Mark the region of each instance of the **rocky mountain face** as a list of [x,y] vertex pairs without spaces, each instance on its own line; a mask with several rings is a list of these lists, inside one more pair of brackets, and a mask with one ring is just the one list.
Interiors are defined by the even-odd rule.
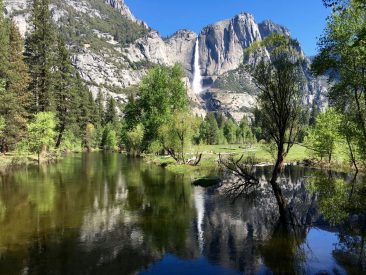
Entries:
[[[266,21],[257,24],[251,14],[242,13],[229,20],[224,20],[208,26],[203,29],[199,35],[189,30],[180,30],[167,38],[162,38],[157,31],[150,29],[146,23],[135,18],[123,0],[51,0],[50,9],[55,22],[68,42],[72,55],[72,61],[91,90],[95,94],[100,90],[125,103],[129,87],[138,84],[151,65],[156,64],[171,65],[181,63],[186,72],[186,81],[188,90],[195,112],[203,115],[206,110],[211,111],[221,110],[239,121],[244,115],[248,115],[255,104],[256,92],[248,76],[238,68],[243,61],[243,49],[273,33],[290,34],[287,29],[270,21]],[[26,0],[5,0],[5,14],[13,19],[18,25],[23,35],[31,30],[29,23],[30,3]],[[314,79],[309,72],[310,59],[304,66],[304,73],[306,80],[304,87],[304,102],[310,105],[315,98],[319,106],[323,105],[326,86],[321,79]],[[190,90],[194,69],[193,62],[197,37],[199,42],[200,66],[205,92],[200,95],[195,94]]]

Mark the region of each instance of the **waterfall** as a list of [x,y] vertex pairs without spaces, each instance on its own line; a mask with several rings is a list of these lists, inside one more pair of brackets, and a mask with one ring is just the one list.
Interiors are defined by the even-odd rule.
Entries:
[[199,39],[197,38],[195,46],[194,61],[194,72],[193,79],[192,88],[195,94],[198,94],[203,90],[202,85],[202,78],[199,63]]

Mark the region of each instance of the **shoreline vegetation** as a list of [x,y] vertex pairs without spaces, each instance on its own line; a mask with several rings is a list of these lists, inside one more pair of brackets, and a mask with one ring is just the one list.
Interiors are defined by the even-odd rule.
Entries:
[[[274,159],[267,144],[258,144],[247,147],[242,144],[204,145],[194,145],[186,154],[188,159],[197,155],[196,151],[202,153],[202,158],[199,164],[195,166],[187,164],[178,164],[170,155],[142,154],[140,158],[147,163],[150,163],[166,169],[171,172],[178,174],[189,174],[196,178],[209,177],[217,174],[219,167],[219,155],[224,156],[232,156],[237,159],[242,155],[249,157],[250,156],[254,157],[257,166],[270,166],[274,164]],[[338,146],[336,150],[334,159],[330,162],[316,158],[314,152],[299,144],[294,146],[286,160],[285,165],[293,165],[304,166],[317,169],[321,169],[344,172],[357,172],[348,160],[345,148]],[[61,160],[71,154],[77,154],[91,152],[104,152],[100,149],[85,150],[79,149],[65,152],[57,152],[42,154],[40,158],[40,163],[38,164],[38,158],[36,154],[32,154],[12,152],[4,154],[0,154],[0,171],[4,172],[10,169],[23,168],[31,165],[45,165],[54,163]],[[114,150],[105,152],[119,153],[128,156],[127,151],[120,151]],[[359,168],[359,172],[364,173],[366,170],[363,168]]]

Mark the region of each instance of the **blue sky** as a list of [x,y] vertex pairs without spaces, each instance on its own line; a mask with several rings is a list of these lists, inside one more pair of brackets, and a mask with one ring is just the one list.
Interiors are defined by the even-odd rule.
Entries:
[[285,26],[289,29],[293,37],[298,39],[307,55],[312,55],[316,54],[316,48],[317,38],[321,35],[325,25],[325,18],[331,13],[329,9],[324,8],[321,0],[125,0],[125,2],[130,8],[136,17],[145,21],[148,25],[157,30],[164,36],[170,35],[179,29],[189,29],[198,33],[205,26],[220,20],[230,18],[241,12],[248,12],[254,15],[257,22],[268,19]]

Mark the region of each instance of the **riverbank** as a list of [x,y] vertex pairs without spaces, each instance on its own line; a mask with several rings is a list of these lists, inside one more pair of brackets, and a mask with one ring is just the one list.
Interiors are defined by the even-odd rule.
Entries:
[[[246,156],[253,156],[260,165],[271,165],[274,160],[267,145],[263,144],[257,144],[249,147],[239,144],[231,145],[196,145],[191,147],[187,152],[187,159],[202,153],[202,158],[200,163],[196,166],[177,164],[175,160],[169,156],[159,156],[145,153],[144,158],[146,162],[161,166],[174,173],[181,174],[189,174],[195,177],[203,177],[217,174],[219,167],[218,161],[220,153],[223,156],[234,155],[234,157],[239,157],[243,154]],[[286,159],[286,164],[293,165],[298,165],[316,168],[347,172],[351,172],[354,170],[349,163],[346,152],[342,147],[338,146],[334,155],[334,159],[331,163],[317,160],[311,151],[300,145],[294,145]],[[12,168],[38,164],[37,156],[33,154],[26,154],[8,153],[4,155],[0,155],[0,171],[5,171]],[[79,150],[71,152],[61,152],[48,154],[41,157],[42,164],[56,161],[62,159],[67,153],[79,153],[82,151]]]
[[[224,156],[231,155],[235,157],[239,157],[243,154],[247,156],[254,156],[259,165],[270,165],[274,163],[274,158],[271,154],[266,145],[262,144],[257,144],[250,147],[234,144],[236,145],[200,145],[192,146],[186,155],[194,156],[198,153],[202,153],[202,159],[198,166],[194,166],[182,164],[177,164],[174,159],[168,156],[145,155],[144,157],[146,161],[163,167],[172,172],[182,174],[193,174],[199,176],[208,176],[215,173],[219,168],[218,160],[220,155]],[[335,151],[334,158],[330,163],[319,160],[313,155],[311,151],[303,146],[295,144],[286,158],[286,165],[298,165],[316,168],[347,172],[351,172],[355,170],[350,164],[346,152],[342,147],[338,146]]]

